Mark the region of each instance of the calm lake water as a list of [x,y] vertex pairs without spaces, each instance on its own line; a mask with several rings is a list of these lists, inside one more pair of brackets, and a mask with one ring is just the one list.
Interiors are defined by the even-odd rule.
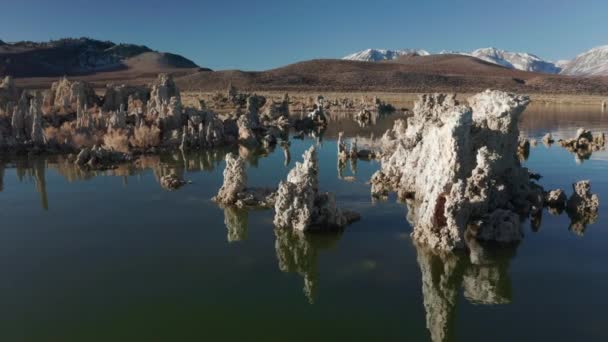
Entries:
[[[558,146],[544,147],[539,139],[548,131],[558,138],[572,136],[579,126],[608,132],[608,116],[593,109],[543,107],[528,109],[521,122],[522,131],[540,141],[524,164],[544,177],[539,181],[546,189],[563,188],[570,195],[572,182],[589,178],[602,203],[597,223],[572,231],[568,216],[544,212],[539,226],[525,222],[525,240],[517,247],[494,250],[492,262],[476,266],[463,254],[437,255],[413,244],[409,236],[412,229],[406,220],[406,207],[393,199],[373,203],[367,182],[379,163],[361,161],[344,169],[341,180],[337,168],[335,135],[342,129],[349,135],[378,136],[390,126],[394,117],[380,119],[375,126],[360,130],[352,120],[333,121],[323,138],[292,139],[291,160],[287,167],[281,147],[265,156],[239,151],[249,159],[249,184],[253,186],[276,186],[311,144],[319,144],[320,189],[335,192],[340,206],[361,212],[362,220],[347,228],[343,233],[303,236],[272,228],[273,211],[221,209],[210,200],[221,186],[224,150],[183,157],[179,154],[145,158],[138,167],[127,167],[104,173],[83,173],[61,157],[0,160],[0,176],[0,340],[5,341],[476,341],[608,341],[608,232],[606,219],[608,212],[608,152],[601,151],[582,161]],[[174,192],[160,188],[158,177],[172,170],[193,182]],[[356,181],[343,180],[352,175]]]

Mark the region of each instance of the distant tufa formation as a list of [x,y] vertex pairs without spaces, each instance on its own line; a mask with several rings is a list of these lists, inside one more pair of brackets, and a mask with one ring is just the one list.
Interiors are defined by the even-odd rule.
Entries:
[[[412,237],[418,242],[439,250],[449,250],[465,247],[465,231],[474,236],[478,240],[508,243],[518,241],[522,238],[521,217],[539,215],[545,203],[557,205],[564,197],[553,192],[546,195],[542,187],[532,181],[529,171],[521,165],[517,156],[522,147],[519,137],[518,118],[529,102],[527,97],[514,95],[499,91],[487,91],[469,98],[470,106],[459,104],[454,95],[437,94],[421,96],[414,109],[414,115],[406,121],[400,120],[382,138],[382,168],[371,179],[373,197],[382,197],[394,190],[408,205],[408,218],[414,227]],[[574,216],[589,217],[588,212],[598,211],[595,205],[578,205],[570,209]],[[585,199],[591,195],[587,192],[578,191],[573,197],[580,196]]]
[[[119,158],[101,158],[121,153],[124,159],[131,159],[133,155],[161,150],[182,150],[203,149],[237,144],[253,148],[269,148],[287,138],[287,131],[293,124],[289,118],[289,96],[285,95],[281,102],[269,101],[263,96],[239,93],[233,86],[228,90],[228,98],[237,106],[234,112],[221,115],[209,110],[203,101],[195,108],[182,106],[180,92],[171,75],[161,74],[150,86],[134,86],[107,84],[104,97],[98,97],[91,84],[79,81],[71,81],[65,78],[53,83],[51,88],[43,93],[33,93],[17,88],[12,78],[6,77],[0,84],[0,151],[15,153],[33,152],[75,152],[84,151],[83,158],[95,150],[98,156],[93,163],[79,159],[80,164],[92,168],[94,164],[104,165],[106,161],[111,163]],[[325,123],[321,108],[312,122],[312,127]]]

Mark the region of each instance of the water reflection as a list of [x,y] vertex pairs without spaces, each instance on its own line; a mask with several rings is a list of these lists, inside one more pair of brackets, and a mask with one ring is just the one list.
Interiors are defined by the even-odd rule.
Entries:
[[[421,273],[421,283],[413,276],[402,269],[388,270],[384,275],[401,272],[401,277],[395,281],[416,282],[415,294],[422,293],[426,324],[430,336],[433,341],[448,341],[454,339],[456,331],[460,328],[455,326],[455,314],[467,303],[478,305],[506,305],[513,301],[512,284],[509,272],[516,251],[515,248],[495,248],[484,246],[467,237],[468,252],[456,253],[440,253],[429,250],[422,246],[415,245],[417,266]],[[127,186],[128,176],[139,175],[146,171],[159,183],[162,176],[172,173],[183,176],[186,172],[210,172],[222,167],[223,158],[227,152],[235,152],[246,158],[250,166],[265,167],[269,164],[259,162],[271,153],[278,153],[279,160],[278,167],[283,163],[288,166],[291,161],[290,149],[288,145],[279,145],[276,151],[263,149],[253,150],[240,148],[207,150],[186,154],[179,152],[154,156],[142,156],[137,163],[129,165],[121,165],[117,169],[105,171],[89,171],[83,170],[74,165],[70,158],[62,156],[20,158],[15,160],[0,160],[0,191],[12,186],[11,180],[5,180],[6,169],[13,169],[19,181],[30,181],[32,190],[37,191],[42,208],[52,208],[47,191],[47,182],[51,184],[55,173],[69,182],[85,181],[96,177],[111,176],[122,177]],[[333,305],[332,298],[320,300],[318,291],[322,280],[331,285],[332,274],[320,274],[319,267],[324,261],[321,253],[336,246],[343,234],[305,235],[291,230],[275,229],[271,234],[269,229],[248,229],[250,224],[257,224],[258,215],[252,215],[246,210],[228,207],[223,209],[223,228],[221,212],[218,221],[220,238],[232,243],[246,240],[256,233],[265,234],[270,241],[274,240],[275,252],[265,250],[270,253],[267,261],[275,273],[279,272],[276,267],[282,272],[290,273],[299,283],[288,290],[296,296],[295,301],[317,303],[312,310],[328,311],[322,304]],[[340,131],[344,131],[347,137],[357,137],[359,147],[374,145],[374,136],[382,136],[372,130],[383,124],[384,117],[379,119],[375,126],[366,127],[363,132],[354,121],[344,122],[337,122],[335,126],[330,125],[325,133],[310,133],[313,139],[335,135]],[[596,222],[596,217],[570,217],[571,222],[569,228],[572,233],[582,235],[589,224]],[[357,173],[365,175],[368,171],[367,163],[361,162],[357,171],[357,164],[338,164],[338,177],[346,180],[349,167],[353,175]],[[390,258],[400,254],[381,243],[369,248]],[[531,216],[531,227],[533,231],[539,231],[543,223],[542,211]],[[549,129],[553,131],[567,131],[563,137],[570,137],[579,125]],[[542,152],[547,154],[542,157],[555,157],[554,151],[541,148],[532,154],[532,162]],[[533,118],[531,127],[542,135],[549,128],[533,126],[542,122]],[[322,164],[327,162],[329,175],[334,175],[335,159],[322,160]],[[389,220],[384,221],[406,230],[401,214],[394,222]],[[356,199],[363,208],[369,199],[369,192],[362,197]],[[230,260],[226,266],[216,262],[209,267],[222,273],[221,266],[230,267]],[[547,208],[551,214],[561,214],[564,208]],[[371,242],[356,238],[348,238],[371,247]],[[339,253],[346,253],[347,258],[352,256],[353,251],[343,248]],[[565,232],[567,223],[564,215],[559,222]],[[375,236],[374,243],[388,241],[382,240],[382,232]],[[546,225],[550,227],[555,218],[545,216]],[[164,250],[155,244],[149,247],[162,254]],[[326,156],[335,156],[334,145],[328,144],[331,151]],[[415,210],[415,206],[411,205],[407,211],[410,216]],[[162,205],[174,209],[171,203],[161,202]],[[171,236],[179,241],[180,231]],[[522,259],[516,264],[521,265],[526,253],[522,250]],[[68,234],[70,239],[74,236],[74,230],[70,230]],[[25,220],[18,224],[29,225],[31,221]],[[272,229],[270,222],[264,222],[266,228]],[[401,243],[397,247],[405,249],[409,248]],[[300,296],[300,283],[302,288],[305,297]],[[197,252],[204,249],[196,243]],[[369,213],[377,209],[364,208]],[[518,296],[525,296],[526,292],[518,292]],[[416,306],[418,302],[412,302],[407,305]],[[158,238],[160,245],[164,244],[164,240]],[[379,227],[362,227],[379,230]],[[389,285],[393,278],[386,278]],[[378,316],[377,320],[382,320],[386,317]],[[369,318],[370,326],[373,326],[373,320]],[[255,239],[251,239],[253,243],[260,243]],[[160,260],[167,260],[164,254]],[[388,293],[384,296],[393,296],[393,293]],[[150,264],[160,264],[153,260]],[[397,287],[399,291],[403,291],[403,287]],[[354,128],[349,130],[350,122]],[[52,170],[54,174],[45,174]],[[115,260],[111,260],[113,269]],[[64,269],[63,263],[58,269]],[[553,124],[560,124],[557,119]],[[184,204],[180,201],[176,206]],[[552,235],[556,232],[546,232]],[[592,124],[585,124],[588,128]],[[548,184],[559,185],[554,182]],[[564,162],[563,158],[558,162]]]
[[452,253],[438,252],[416,244],[417,260],[421,272],[423,301],[426,314],[426,322],[432,341],[436,342],[454,340],[455,333],[454,322],[458,296],[461,289],[466,300],[473,304],[482,305],[498,305],[510,303],[512,298],[511,283],[508,273],[510,261],[515,255],[515,248],[485,248],[475,241],[471,241],[472,245],[469,257],[464,253]]
[[296,273],[302,276],[304,281],[303,291],[309,302],[314,303],[316,297],[318,282],[318,255],[321,250],[329,249],[333,247],[341,237],[341,233],[311,234],[307,234],[289,229],[281,229],[275,228],[275,249],[280,270],[287,273]]
[[248,210],[236,208],[237,207],[226,206],[224,209],[224,222],[226,226],[227,232],[227,242],[236,242],[243,241],[247,239],[248,218]]

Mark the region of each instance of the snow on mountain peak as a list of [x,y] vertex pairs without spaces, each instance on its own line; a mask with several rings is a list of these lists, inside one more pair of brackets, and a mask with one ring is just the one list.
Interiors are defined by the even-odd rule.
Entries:
[[[526,71],[554,74],[559,74],[582,76],[608,76],[608,45],[596,47],[579,55],[573,60],[562,60],[555,62],[545,60],[533,54],[524,52],[513,52],[491,47],[478,49],[471,52],[449,51],[442,51],[437,54],[456,54],[470,56],[508,68]],[[414,54],[424,56],[430,55],[429,51],[417,49],[387,50],[383,49],[367,49],[342,58],[347,60],[372,61],[392,60],[404,55],[410,55]]]
[[589,76],[608,76],[608,45],[604,45],[592,49],[579,55],[573,60],[565,66],[561,73],[566,75]]
[[[559,73],[560,68],[553,63],[542,59],[535,55],[527,53],[517,52],[510,52],[492,47],[475,50],[469,53],[456,51],[442,51],[438,54],[457,54],[476,57],[485,61],[512,69],[536,72],[550,73],[554,74]],[[417,54],[423,56],[431,55],[425,50],[410,49],[398,50],[368,49],[350,55],[343,58],[348,60],[371,61],[378,61],[395,59],[403,55]]]
[[511,52],[492,47],[479,49],[472,52],[471,55],[480,59],[509,68],[514,69],[533,72],[538,72],[554,74],[559,73],[560,69],[554,63],[544,60],[533,54],[522,52]]
[[393,60],[406,55],[415,55],[426,56],[431,54],[425,50],[417,49],[402,49],[398,50],[376,49],[365,49],[367,50],[360,51],[347,56],[342,59],[346,60],[367,61],[374,61]]

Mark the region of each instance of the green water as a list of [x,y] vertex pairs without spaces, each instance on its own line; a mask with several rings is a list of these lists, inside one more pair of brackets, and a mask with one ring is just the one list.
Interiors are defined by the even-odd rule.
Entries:
[[[239,211],[220,208],[209,200],[221,186],[224,150],[185,156],[178,154],[145,159],[141,166],[100,173],[84,173],[60,157],[1,159],[0,233],[0,340],[5,341],[514,341],[608,341],[608,249],[607,210],[608,190],[608,152],[597,152],[588,160],[576,161],[573,155],[557,146],[533,148],[525,165],[544,176],[539,182],[547,189],[561,187],[571,194],[571,182],[590,178],[593,192],[599,194],[602,204],[598,221],[584,230],[571,231],[568,216],[544,212],[540,225],[534,228],[526,221],[524,241],[517,247],[490,250],[490,263],[473,264],[465,254],[438,255],[412,244],[405,206],[394,201],[372,202],[367,182],[379,164],[360,160],[354,168],[347,164],[342,179],[338,177],[335,136],[343,128],[349,136],[381,134],[392,122],[391,118],[360,131],[349,121],[336,122],[322,138],[292,139],[291,160],[287,167],[280,147],[266,156],[248,155],[250,186],[275,186],[311,144],[319,145],[320,189],[335,192],[340,206],[360,212],[363,218],[340,234],[325,234],[304,237],[272,228],[272,211]],[[580,126],[608,131],[604,114],[591,110],[575,111],[543,108],[526,112],[520,127],[529,135],[539,138],[548,131],[568,137]],[[157,179],[172,169],[193,183],[171,193],[162,189]],[[345,182],[344,176],[355,176],[355,182]]]

